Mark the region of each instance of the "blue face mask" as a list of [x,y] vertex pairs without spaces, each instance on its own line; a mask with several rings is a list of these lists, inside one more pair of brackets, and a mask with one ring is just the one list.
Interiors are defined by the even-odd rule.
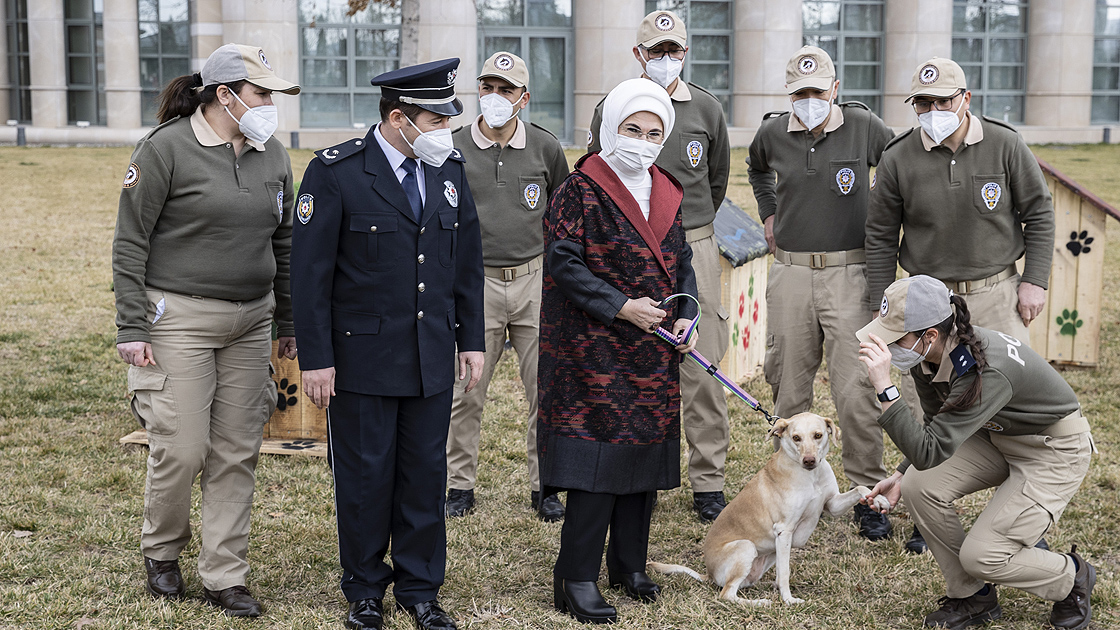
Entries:
[[893,343],[887,346],[892,356],[891,364],[901,371],[907,371],[918,365],[927,355],[933,344],[928,345],[924,353],[919,354],[914,350],[921,341],[921,336],[910,349],[900,347]]

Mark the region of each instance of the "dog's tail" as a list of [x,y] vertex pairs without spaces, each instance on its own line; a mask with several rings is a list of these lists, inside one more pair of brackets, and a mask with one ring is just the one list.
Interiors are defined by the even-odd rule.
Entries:
[[682,565],[672,564],[666,564],[654,562],[647,562],[647,569],[663,574],[684,574],[696,580],[703,582],[707,581],[707,577],[699,574],[693,570]]

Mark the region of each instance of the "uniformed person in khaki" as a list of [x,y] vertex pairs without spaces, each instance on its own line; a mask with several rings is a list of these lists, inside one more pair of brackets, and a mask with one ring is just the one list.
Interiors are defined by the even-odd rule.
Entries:
[[[1014,587],[1055,603],[1048,622],[1055,628],[1086,628],[1091,618],[1090,596],[1097,576],[1094,568],[1073,549],[1067,555],[1034,546],[1059,519],[1087,473],[1093,448],[1089,422],[1083,417],[1076,395],[1059,373],[1015,335],[973,326],[967,300],[951,294],[940,280],[918,274],[893,283],[885,291],[878,318],[859,331],[861,359],[884,407],[878,422],[907,458],[893,475],[875,486],[865,502],[882,493],[894,506],[903,495],[946,581],[946,596],[925,619],[925,626],[958,629],[1001,617],[995,585]],[[927,422],[918,423],[891,384],[890,365],[913,375]],[[996,491],[967,533],[953,504],[956,500],[989,487]]]
[[[894,133],[862,103],[833,104],[839,89],[833,62],[823,49],[806,45],[790,58],[786,68],[786,85],[794,111],[767,113],[750,147],[748,172],[774,262],[770,269],[766,294],[768,331],[764,371],[774,393],[775,414],[785,418],[810,409],[813,401],[813,382],[822,359],[822,347],[827,353],[831,394],[844,435],[842,460],[845,474],[853,485],[872,486],[885,477],[882,431],[874,419],[880,411],[858,361],[858,343],[853,333],[872,319],[865,306],[868,292],[863,244],[871,168]],[[891,529],[889,519],[858,503],[855,510],[861,536],[876,540],[889,536]]]
[[[692,251],[702,316],[697,350],[717,366],[728,349],[728,313],[722,304],[719,255],[712,224],[727,189],[730,159],[730,146],[722,106],[716,98],[699,86],[679,78],[688,49],[685,23],[672,11],[655,11],[645,16],[638,28],[637,45],[631,50],[643,69],[643,77],[654,81],[667,90],[674,106],[676,122],[655,163],[675,177],[683,185],[682,220]],[[689,449],[689,476],[694,494],[694,508],[702,520],[713,521],[724,506],[724,468],[729,440],[726,399],[722,386],[693,362],[685,361],[681,370],[682,422]],[[602,118],[602,106],[599,102],[589,129],[588,152],[598,152],[601,148],[597,134]]]
[[502,356],[507,336],[518,357],[521,378],[528,403],[526,449],[532,506],[545,521],[561,520],[565,511],[556,494],[541,498],[537,456],[537,369],[539,314],[542,286],[543,235],[542,220],[550,195],[570,173],[560,142],[545,128],[519,120],[518,114],[530,103],[529,72],[522,58],[507,52],[498,52],[487,59],[478,78],[481,115],[471,124],[452,133],[455,145],[464,155],[467,179],[473,190],[486,191],[477,200],[485,269],[485,307],[486,361],[479,384],[469,393],[456,384],[447,447],[448,479],[447,516],[463,516],[473,508],[483,406],[493,372]]

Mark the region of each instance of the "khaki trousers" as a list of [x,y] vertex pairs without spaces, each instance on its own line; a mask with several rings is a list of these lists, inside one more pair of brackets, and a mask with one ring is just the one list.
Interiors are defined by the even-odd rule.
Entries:
[[[921,531],[945,579],[949,598],[970,597],[987,582],[1017,588],[1051,601],[1063,600],[1072,588],[1075,571],[1071,557],[1032,546],[1057,522],[1088,471],[1092,448],[1089,432],[1059,437],[1043,435],[1009,436],[981,429],[962,444],[955,454],[941,465],[923,471],[911,466],[902,478],[902,492],[917,527]],[[952,502],[984,488],[999,487],[967,535]]]
[[158,304],[163,303],[163,313],[150,329],[155,366],[129,367],[129,389],[135,393],[131,409],[149,434],[149,452],[141,546],[144,556],[163,561],[177,559],[191,538],[189,521],[193,481],[201,472],[201,546],[197,566],[205,588],[216,591],[246,583],[248,539],[257,463],[264,425],[277,404],[276,386],[270,377],[271,322],[276,303],[272,294],[250,301],[236,302],[189,296],[149,289],[148,321],[155,319]]
[[[722,491],[724,484],[724,470],[730,435],[725,391],[722,385],[691,360],[686,358],[681,364],[682,423],[689,450],[689,464],[688,473],[693,492],[711,492]],[[696,350],[713,364],[718,365],[726,353],[729,343],[728,314],[722,303],[720,256],[715,238],[710,235],[703,238],[689,241],[693,254],[692,264],[696,278],[702,316],[697,328],[699,337]]]
[[[1011,277],[984,288],[961,295],[966,301],[970,314],[970,321],[973,326],[977,326],[1005,333],[1021,341],[1029,347],[1029,333],[1018,312],[1018,289],[1022,278],[1017,274]],[[914,418],[923,421],[924,415],[912,378],[908,371],[902,375],[901,397],[910,409]]]
[[485,277],[485,324],[486,346],[483,373],[476,387],[469,393],[463,391],[467,381],[456,381],[446,450],[449,489],[467,490],[475,488],[482,415],[488,388],[495,369],[502,356],[507,335],[518,357],[521,378],[528,404],[526,443],[530,490],[540,490],[536,437],[537,421],[537,374],[540,306],[544,271],[539,269],[508,282],[490,277]]
[[819,269],[776,262],[771,265],[766,293],[768,331],[764,370],[775,400],[774,413],[785,418],[811,409],[814,397],[813,384],[824,354],[827,358],[830,390],[842,432],[842,461],[845,474],[853,485],[872,486],[889,475],[883,463],[884,445],[882,431],[877,421],[881,411],[865,368],[859,361],[859,341],[854,333],[872,319],[865,307],[868,297],[865,263],[858,263]]

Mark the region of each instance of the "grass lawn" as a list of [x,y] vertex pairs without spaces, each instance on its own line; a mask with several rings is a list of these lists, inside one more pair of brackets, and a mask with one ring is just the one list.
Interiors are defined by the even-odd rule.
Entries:
[[[345,611],[339,580],[330,473],[323,459],[263,455],[259,465],[250,554],[250,587],[268,608],[259,620],[229,620],[201,603],[195,539],[181,558],[190,597],[182,602],[156,602],[145,593],[139,548],[146,449],[119,447],[117,439],[137,428],[128,411],[124,364],[116,357],[110,251],[120,184],[129,161],[129,148],[0,148],[0,173],[7,184],[5,217],[9,226],[0,242],[0,501],[0,628],[340,628]],[[892,539],[873,544],[858,538],[850,518],[825,518],[805,549],[794,551],[791,587],[807,604],[785,607],[772,589],[772,573],[747,597],[772,597],[777,604],[764,610],[716,602],[717,589],[680,576],[657,578],[665,587],[660,601],[644,606],[608,590],[605,596],[619,606],[620,628],[896,629],[917,627],[945,590],[931,555],[913,556],[902,551],[911,523],[899,516]],[[529,491],[523,453],[525,400],[513,359],[500,364],[484,419],[476,512],[449,522],[447,580],[440,598],[464,628],[581,628],[551,607],[551,573],[561,525],[540,523],[528,509]],[[1098,569],[1093,629],[1120,629],[1120,472],[1115,451],[1120,431],[1120,227],[1109,220],[1100,368],[1064,370],[1092,422],[1100,454],[1060,523],[1046,535],[1053,548],[1065,551],[1073,542]],[[690,512],[691,490],[687,486],[661,494],[652,529],[650,559],[703,569],[700,545],[708,529]],[[1120,207],[1120,146],[1037,147],[1043,158],[1109,202]],[[732,400],[732,444],[727,465],[727,493],[732,496],[770,455],[761,416]],[[1020,592],[1002,589],[1003,619],[988,626],[995,629],[1045,628],[1051,604]],[[743,207],[754,208],[741,149],[734,152],[729,197]],[[819,378],[814,412],[834,415],[825,380]],[[963,518],[970,523],[988,497],[986,493],[959,503]],[[769,408],[770,394],[759,377],[747,388]],[[312,152],[291,151],[298,180]],[[389,614],[387,629],[412,628],[406,615]],[[839,449],[829,459],[839,472]]]

